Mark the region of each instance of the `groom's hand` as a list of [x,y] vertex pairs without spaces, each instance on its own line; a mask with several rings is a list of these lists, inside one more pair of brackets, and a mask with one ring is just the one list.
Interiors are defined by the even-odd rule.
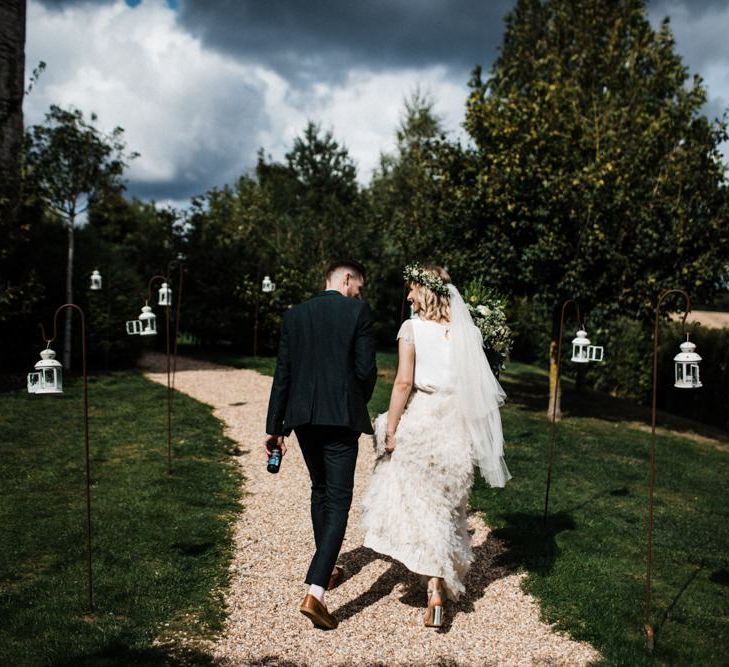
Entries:
[[265,439],[264,444],[266,451],[266,459],[270,456],[272,447],[277,444],[280,448],[282,453],[282,457],[287,453],[287,447],[284,440],[284,436],[271,435],[267,434]]

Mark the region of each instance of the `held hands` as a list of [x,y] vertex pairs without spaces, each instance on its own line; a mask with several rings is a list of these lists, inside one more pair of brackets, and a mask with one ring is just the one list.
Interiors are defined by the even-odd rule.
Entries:
[[267,434],[264,441],[264,444],[266,452],[266,459],[270,456],[272,447],[277,444],[281,450],[282,459],[287,451],[287,447],[284,441],[284,436],[270,435]]
[[396,437],[394,433],[388,432],[385,436],[385,446],[384,448],[386,453],[392,453],[396,446]]

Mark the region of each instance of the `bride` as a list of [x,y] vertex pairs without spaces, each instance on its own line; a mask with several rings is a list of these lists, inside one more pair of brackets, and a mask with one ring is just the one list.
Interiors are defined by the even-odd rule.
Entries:
[[363,501],[364,546],[401,561],[409,569],[428,578],[425,626],[440,627],[443,622],[443,605],[445,598],[456,600],[464,590],[463,580],[473,558],[467,524],[467,503],[473,480],[473,464],[477,464],[489,485],[502,488],[511,476],[503,459],[503,439],[499,409],[506,395],[492,373],[483,350],[483,340],[461,296],[442,267],[407,265],[404,275],[410,289],[408,298],[418,316],[404,322],[398,333],[398,367],[388,411],[376,417],[374,428],[378,459]]

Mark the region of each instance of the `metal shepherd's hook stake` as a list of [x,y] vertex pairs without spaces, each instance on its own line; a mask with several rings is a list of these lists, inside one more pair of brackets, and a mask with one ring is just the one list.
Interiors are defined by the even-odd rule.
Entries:
[[182,260],[178,259],[168,262],[167,271],[167,275],[171,275],[171,266],[177,262],[178,268],[177,303],[175,315],[175,320],[173,346],[172,375],[172,381],[171,388],[174,389],[175,383],[176,370],[178,347],[179,331],[181,308],[183,281],[183,273],[184,273]]
[[[165,310],[166,338],[166,362],[167,384],[167,452],[168,474],[172,475],[172,402],[171,379],[170,335],[170,320],[169,311],[170,305],[164,305]],[[171,282],[167,276],[161,275],[156,275],[149,279],[147,292],[148,298],[148,302],[152,300],[151,286],[155,280],[161,280],[169,285]]]
[[557,363],[556,376],[554,388],[553,407],[548,455],[548,465],[543,520],[543,524],[546,525],[548,515],[549,497],[551,485],[553,463],[555,450],[556,432],[556,417],[557,405],[559,397],[559,387],[561,368],[561,353],[563,341],[563,334],[566,308],[570,304],[574,305],[576,312],[578,323],[581,322],[579,306],[574,299],[568,299],[563,304],[561,310],[559,337],[557,349]]
[[688,293],[680,289],[667,289],[660,294],[655,311],[653,362],[652,411],[650,458],[647,538],[646,543],[646,572],[644,618],[644,627],[647,651],[653,652],[654,644],[654,629],[650,621],[651,599],[652,595],[651,586],[653,555],[654,496],[656,473],[656,436],[657,386],[658,352],[660,307],[665,298],[672,294],[680,294],[685,298],[687,306],[682,321],[682,332],[685,333],[687,316],[691,309],[691,301]]
[[86,550],[89,612],[94,610],[93,594],[91,539],[92,530],[91,521],[91,492],[89,432],[88,385],[86,354],[86,337],[84,312],[77,304],[68,303],[58,307],[54,313],[53,322],[53,335],[50,339],[46,336],[44,326],[40,324],[43,338],[48,346],[57,338],[57,321],[59,313],[65,309],[77,310],[81,318],[82,340],[82,358],[83,392],[85,453],[86,512]]

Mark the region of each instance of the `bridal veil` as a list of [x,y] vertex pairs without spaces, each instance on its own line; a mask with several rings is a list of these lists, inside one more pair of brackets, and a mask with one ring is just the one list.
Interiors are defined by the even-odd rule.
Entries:
[[507,396],[492,372],[483,349],[482,334],[474,324],[468,309],[456,287],[452,284],[448,284],[450,300],[453,369],[456,377],[456,392],[459,406],[471,440],[471,454],[474,464],[478,465],[484,479],[493,487],[503,487],[511,476],[504,460],[503,445],[503,433],[499,409]]

